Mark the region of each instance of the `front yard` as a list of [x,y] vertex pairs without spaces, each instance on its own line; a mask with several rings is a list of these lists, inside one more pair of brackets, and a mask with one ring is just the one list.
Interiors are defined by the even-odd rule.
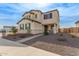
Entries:
[[[74,36],[70,34],[64,33],[62,35],[59,33],[57,34],[50,34],[45,36],[45,35],[40,36],[32,39],[25,42],[21,42],[24,44],[35,47],[36,48],[42,49],[47,51],[61,55],[66,56],[77,56],[78,55],[79,57],[79,37]],[[24,38],[28,39],[26,38],[33,36],[33,34],[19,34],[15,35],[9,35],[3,38],[5,38],[9,40],[15,41],[22,40]],[[65,40],[61,40],[61,36],[62,38]]]
[[33,36],[33,34],[16,34],[14,35],[9,35],[2,37],[5,39],[11,40],[14,41],[22,40],[23,38],[27,38]]
[[52,34],[44,36],[42,36],[29,40],[25,42],[22,43],[25,44],[38,48],[48,51],[54,53],[59,54],[65,56],[65,55],[68,56],[74,56],[79,55],[79,38],[71,35],[69,34],[64,34],[63,32],[63,37],[62,35],[63,39],[67,39],[65,41],[61,41],[57,40],[60,39],[60,34]]

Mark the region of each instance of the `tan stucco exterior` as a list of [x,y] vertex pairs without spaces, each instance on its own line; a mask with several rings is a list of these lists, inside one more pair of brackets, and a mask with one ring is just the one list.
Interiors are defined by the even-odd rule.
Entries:
[[44,32],[43,31],[43,26],[41,24],[27,20],[28,19],[25,19],[21,21],[18,25],[18,33],[25,33],[29,32],[25,29],[26,30],[20,30],[20,26],[19,28],[20,24],[26,24],[30,23],[31,25],[31,31],[30,29],[31,32],[29,33],[35,34]]
[[[59,24],[59,14],[58,10],[54,10],[46,12],[47,13],[42,13],[41,11],[36,10],[32,10],[23,15],[22,20],[21,20],[17,23],[18,25],[18,33],[27,33],[29,31],[25,30],[20,30],[20,24],[26,24],[30,23],[31,25],[30,33],[34,34],[43,33],[44,31],[44,25],[47,25],[48,26],[48,30],[53,30],[54,28],[55,32],[58,32]],[[50,19],[46,19],[45,21],[44,16],[44,14],[48,14],[48,13],[52,13],[52,18]],[[53,29],[51,29],[51,25],[53,25]]]
[[20,30],[20,24],[32,23],[32,22],[24,19],[24,20],[21,21],[18,25],[18,33],[26,33],[28,31],[26,30]]
[[76,23],[76,27],[79,27],[79,23]]

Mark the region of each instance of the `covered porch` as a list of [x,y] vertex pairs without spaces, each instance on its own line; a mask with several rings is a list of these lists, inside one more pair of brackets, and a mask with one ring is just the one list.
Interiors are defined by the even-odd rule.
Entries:
[[57,33],[57,24],[48,24],[44,25],[44,31],[50,33]]

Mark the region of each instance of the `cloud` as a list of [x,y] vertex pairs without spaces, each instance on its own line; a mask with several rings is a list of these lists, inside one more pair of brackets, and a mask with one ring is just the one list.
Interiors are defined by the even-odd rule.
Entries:
[[30,7],[33,8],[40,8],[47,7],[51,5],[50,3],[29,3],[25,4],[18,4],[20,5],[25,8],[31,9],[30,8]]
[[17,21],[20,20],[21,17],[23,13],[26,13],[24,12],[28,11],[32,9],[36,9],[40,10],[44,12],[55,9],[58,9],[59,10],[60,18],[60,22],[61,20],[60,25],[65,26],[71,25],[70,26],[74,25],[74,22],[78,20],[79,20],[79,4],[77,3],[52,3],[54,4],[50,3],[25,3],[27,4],[23,3],[3,3],[5,4],[0,4],[0,24],[16,24]]
[[[60,13],[60,16],[79,16],[79,11],[78,13],[79,9],[79,4],[75,5],[74,3],[74,5],[70,7],[66,7],[63,5],[64,6],[59,6],[52,9],[58,9]],[[73,4],[68,4],[71,5]]]
[[5,4],[0,4],[0,24],[16,24],[17,21],[20,20],[21,17],[23,13],[32,9],[41,9],[41,10],[45,7],[49,6],[51,4],[43,4],[35,3],[37,4],[32,3],[34,4],[29,3],[25,4],[11,3],[7,4],[9,3],[3,3]]

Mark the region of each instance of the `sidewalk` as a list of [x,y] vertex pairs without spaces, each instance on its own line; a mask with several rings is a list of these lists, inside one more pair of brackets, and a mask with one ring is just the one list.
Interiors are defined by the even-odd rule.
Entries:
[[19,43],[27,41],[32,39],[43,35],[44,34],[40,34],[27,38],[25,38],[21,40],[15,41],[17,42],[21,42]]
[[5,39],[1,39],[0,37],[0,55],[3,56],[61,56],[57,54],[56,54],[46,51],[33,47],[22,44],[21,44],[17,42],[10,41]]

